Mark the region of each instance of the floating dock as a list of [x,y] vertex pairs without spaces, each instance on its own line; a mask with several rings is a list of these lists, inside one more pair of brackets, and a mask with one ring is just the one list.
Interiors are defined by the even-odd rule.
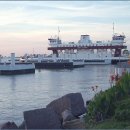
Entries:
[[31,63],[15,63],[15,53],[11,53],[11,63],[0,63],[0,75],[11,75],[20,74],[35,73],[35,65]]

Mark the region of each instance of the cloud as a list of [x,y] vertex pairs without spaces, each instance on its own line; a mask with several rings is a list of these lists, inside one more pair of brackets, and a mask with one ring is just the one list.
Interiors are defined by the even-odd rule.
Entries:
[[[45,42],[47,42],[47,39],[50,35],[57,34],[57,27],[60,26],[61,31],[61,35],[64,40],[74,40],[74,41],[78,40],[81,33],[83,34],[87,33],[91,35],[93,39],[108,39],[108,41],[111,37],[112,29],[112,23],[115,22],[115,32],[124,32],[128,38],[129,41],[130,37],[130,32],[128,28],[130,28],[130,2],[128,1],[122,2],[124,1],[14,1],[0,1],[0,39],[6,46],[9,44],[9,40],[4,39],[14,39],[14,48],[18,42],[23,43],[25,47],[29,43],[33,46],[36,44],[38,39],[42,39],[42,35]],[[27,40],[31,38],[33,40]]]

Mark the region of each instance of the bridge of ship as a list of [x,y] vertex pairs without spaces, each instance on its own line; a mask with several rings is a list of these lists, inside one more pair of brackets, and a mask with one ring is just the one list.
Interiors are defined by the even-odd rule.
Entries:
[[75,46],[76,45],[70,46],[66,46],[68,45],[64,46],[59,46],[61,47],[57,46],[53,47],[48,47],[48,50],[52,50],[54,55],[55,53],[58,57],[58,51],[61,50],[59,51],[68,50],[82,50],[82,49],[87,51],[89,49],[98,49],[96,50],[100,49],[104,49],[108,50],[106,49],[113,50],[114,48],[115,52],[114,56],[117,57],[121,56],[121,51],[122,49],[126,49],[127,47],[128,46],[120,45],[106,45],[102,46],[104,45],[99,46],[95,45],[91,46],[89,46],[85,45],[87,46],[83,45]]

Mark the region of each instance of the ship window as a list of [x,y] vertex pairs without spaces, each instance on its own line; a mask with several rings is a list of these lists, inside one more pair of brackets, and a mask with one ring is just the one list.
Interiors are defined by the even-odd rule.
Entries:
[[104,60],[85,60],[85,62],[104,62]]

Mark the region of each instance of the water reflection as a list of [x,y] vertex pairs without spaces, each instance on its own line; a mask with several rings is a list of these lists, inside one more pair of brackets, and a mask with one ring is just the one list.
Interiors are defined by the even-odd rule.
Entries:
[[[10,82],[11,80],[10,84],[11,90],[14,91],[15,91],[16,83],[16,75],[15,77],[14,75],[10,77]],[[12,94],[13,94],[13,93],[12,92]]]
[[20,75],[10,76],[4,76],[0,77],[0,111],[1,115],[0,117],[0,121],[8,121],[9,119],[13,120],[17,123],[21,123],[23,119],[23,111],[38,108],[44,107],[51,101],[64,95],[65,94],[72,92],[82,92],[84,99],[86,100],[90,98],[94,95],[94,93],[91,88],[93,86],[97,85],[99,86],[98,90],[103,90],[108,88],[109,86],[109,77],[111,73],[112,66],[91,66],[89,65],[84,68],[79,68],[71,70],[36,70],[35,74]]

